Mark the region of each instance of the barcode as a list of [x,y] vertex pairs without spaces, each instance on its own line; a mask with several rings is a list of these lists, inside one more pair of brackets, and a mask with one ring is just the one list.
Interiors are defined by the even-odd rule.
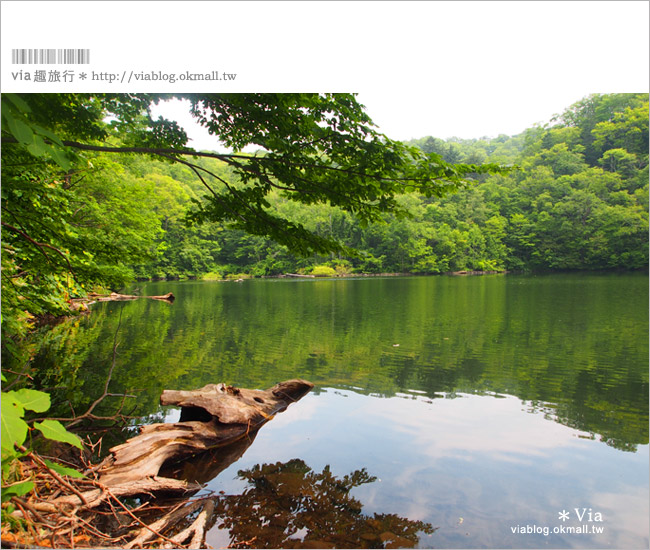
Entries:
[[12,64],[90,64],[90,49],[12,49]]

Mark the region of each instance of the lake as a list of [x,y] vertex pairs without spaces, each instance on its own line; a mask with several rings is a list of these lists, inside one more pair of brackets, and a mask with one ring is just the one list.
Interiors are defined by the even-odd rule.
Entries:
[[[206,490],[220,494],[219,517],[205,541],[216,548],[235,542],[253,547],[297,546],[308,533],[318,548],[333,544],[350,547],[495,548],[647,548],[649,543],[648,366],[648,276],[644,274],[586,274],[409,277],[142,283],[134,290],[144,295],[175,293],[174,305],[151,300],[93,305],[90,315],[51,329],[37,355],[41,386],[66,386],[54,394],[59,403],[69,398],[80,412],[101,392],[113,360],[113,340],[119,341],[110,392],[131,394],[123,411],[139,417],[132,424],[178,419],[178,412],[159,408],[158,401],[162,389],[194,389],[213,382],[262,389],[288,378],[305,378],[316,385],[312,392],[263,427],[240,459],[207,482]],[[108,398],[103,412],[114,412],[120,398]]]

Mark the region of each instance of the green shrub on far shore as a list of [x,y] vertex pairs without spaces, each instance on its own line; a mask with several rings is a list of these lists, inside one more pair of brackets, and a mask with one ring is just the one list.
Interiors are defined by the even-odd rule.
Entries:
[[252,275],[244,273],[240,273],[236,274],[232,273],[234,274],[229,274],[225,277],[229,280],[231,280],[236,279],[234,280],[243,279],[248,279],[252,278]]
[[222,280],[223,278],[220,272],[212,271],[202,275],[200,279],[210,281]]
[[333,277],[337,276],[337,272],[331,267],[324,265],[314,266],[310,274],[316,277]]

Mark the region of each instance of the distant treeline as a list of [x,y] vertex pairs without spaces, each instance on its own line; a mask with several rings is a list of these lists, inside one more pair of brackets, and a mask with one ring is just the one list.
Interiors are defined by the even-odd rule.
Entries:
[[[111,168],[122,176],[99,175],[103,182],[117,181],[140,200],[140,211],[120,228],[126,238],[133,223],[142,223],[144,231],[137,230],[134,238],[146,240],[147,263],[130,263],[131,276],[143,279],[240,275],[266,276],[287,273],[310,273],[317,266],[333,268],[329,273],[382,272],[436,273],[462,270],[639,269],[648,267],[648,94],[610,94],[589,96],[573,105],[549,125],[532,127],[519,135],[467,140],[426,137],[410,142],[428,153],[437,153],[447,162],[476,164],[492,162],[515,167],[508,175],[481,175],[469,186],[440,200],[413,193],[400,197],[412,215],[407,218],[386,217],[385,222],[364,227],[348,213],[330,206],[308,206],[284,199],[280,190],[272,198],[272,207],[323,236],[330,236],[358,251],[358,255],[298,258],[274,242],[217,224],[189,225],[184,221],[187,207],[204,192],[194,173],[187,167],[140,158],[122,159]],[[232,181],[226,164],[203,158],[199,162],[228,181]]]

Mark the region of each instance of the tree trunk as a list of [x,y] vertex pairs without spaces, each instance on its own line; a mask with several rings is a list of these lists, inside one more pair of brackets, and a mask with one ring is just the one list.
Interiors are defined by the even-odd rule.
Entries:
[[102,295],[94,293],[89,293],[85,298],[72,298],[69,303],[70,310],[74,312],[85,312],[89,311],[88,306],[97,302],[118,301],[128,301],[143,298],[158,300],[173,304],[175,297],[171,292],[167,294],[158,296],[147,296],[125,295],[112,292],[107,295]]

